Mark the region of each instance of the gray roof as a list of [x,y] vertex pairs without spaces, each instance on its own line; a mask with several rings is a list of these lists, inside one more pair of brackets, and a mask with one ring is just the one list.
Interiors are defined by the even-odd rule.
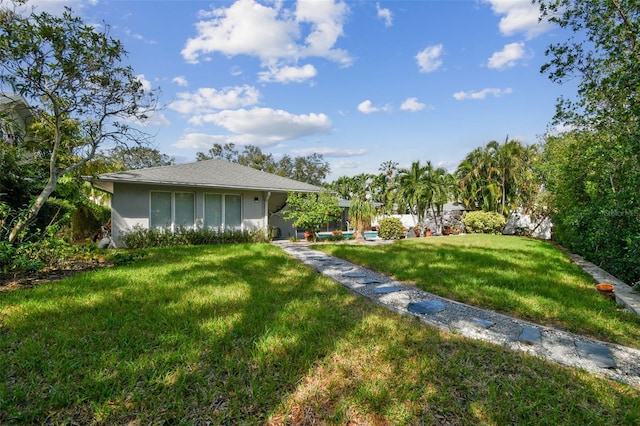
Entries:
[[211,159],[197,162],[103,174],[96,177],[84,177],[96,186],[106,190],[112,193],[112,183],[116,182],[140,184],[184,186],[210,188],[227,188],[245,190],[253,190],[283,192],[293,191],[304,192],[318,192],[323,189],[317,186],[257,170],[247,166],[216,159]]

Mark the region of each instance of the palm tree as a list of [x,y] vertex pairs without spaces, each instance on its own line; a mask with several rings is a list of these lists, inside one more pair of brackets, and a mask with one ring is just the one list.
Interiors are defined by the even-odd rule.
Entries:
[[398,174],[397,183],[398,193],[398,197],[413,215],[417,216],[417,223],[421,223],[424,219],[425,205],[425,175],[426,169],[420,165],[420,161],[412,162],[410,169],[401,169]]
[[351,200],[349,208],[349,221],[356,224],[357,233],[356,238],[360,241],[364,240],[364,231],[365,223],[370,223],[376,215],[376,210],[372,203],[360,197],[356,197]]
[[537,152],[537,147],[526,147],[516,140],[511,140],[507,137],[502,145],[495,141],[489,142],[486,146],[477,148],[467,155],[456,171],[456,177],[460,180],[461,198],[467,208],[499,212],[506,216],[525,202],[530,204],[539,188],[533,168],[538,157]]

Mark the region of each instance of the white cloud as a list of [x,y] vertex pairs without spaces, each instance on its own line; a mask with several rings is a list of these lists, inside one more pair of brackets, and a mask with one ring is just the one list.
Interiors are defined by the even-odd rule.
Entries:
[[332,164],[332,169],[338,169],[336,170],[347,169],[355,169],[361,166],[364,163],[360,162],[342,160]]
[[136,76],[136,78],[142,85],[142,89],[146,92],[151,92],[152,90],[152,86],[149,80],[146,79],[144,74],[140,74]]
[[55,15],[61,15],[64,11],[66,7],[71,7],[75,12],[83,9],[86,3],[94,6],[97,2],[96,0],[92,0],[88,2],[84,2],[81,0],[32,0],[23,6],[25,13],[31,10],[31,7],[35,7],[36,12],[46,12]]
[[432,72],[438,69],[442,64],[441,56],[443,52],[443,45],[441,44],[436,45],[428,46],[417,54],[415,58],[419,66],[420,72],[427,73]]
[[503,69],[515,66],[517,61],[526,57],[526,53],[524,48],[525,44],[521,42],[516,43],[512,43],[505,45],[502,51],[496,52],[489,58],[487,65],[489,68],[496,69]]
[[168,107],[172,109],[184,114],[200,114],[223,109],[235,108],[254,105],[258,102],[260,95],[259,90],[252,86],[244,85],[223,88],[221,91],[214,88],[201,88],[193,93],[177,93],[178,100],[172,102]]
[[392,14],[389,8],[381,8],[379,3],[376,3],[377,14],[378,18],[379,18],[383,19],[385,23],[385,27],[389,27],[392,26]]
[[296,82],[302,82],[317,76],[317,69],[312,64],[307,64],[301,67],[287,66],[280,68],[275,68],[259,73],[259,80],[263,82],[277,82],[281,83]]
[[325,157],[348,157],[361,156],[367,154],[369,151],[366,149],[339,149],[327,147],[310,147],[312,148],[296,149],[292,149],[291,152],[296,155],[306,156],[311,155],[315,153],[323,155]]
[[483,0],[490,4],[495,14],[504,15],[500,20],[499,25],[500,32],[507,37],[517,33],[523,33],[529,38],[533,38],[547,31],[552,26],[547,20],[539,21],[540,13],[538,4],[523,0]]
[[295,10],[284,8],[285,2],[275,1],[272,7],[260,4],[253,0],[238,0],[230,6],[201,12],[201,19],[196,25],[197,33],[195,37],[188,39],[181,53],[186,62],[196,63],[210,54],[219,53],[230,56],[241,55],[255,56],[261,59],[263,67],[267,67],[283,69],[283,64],[294,66],[300,58],[317,57],[328,59],[343,65],[351,65],[352,59],[347,52],[334,46],[343,32],[344,21],[349,9],[343,1],[300,1],[296,3]]
[[479,91],[462,91],[454,93],[453,96],[456,100],[464,100],[468,99],[477,100],[481,100],[485,99],[488,95],[492,95],[494,97],[499,97],[513,93],[511,88],[500,89],[498,88],[486,88]]
[[155,126],[160,127],[170,127],[171,123],[162,112],[158,111],[153,112],[149,113],[147,118],[143,124],[143,127]]
[[400,109],[402,110],[415,112],[420,111],[424,109],[426,105],[425,104],[418,101],[416,97],[412,97],[408,98],[401,104]]
[[231,133],[249,135],[265,143],[273,144],[281,141],[299,138],[316,134],[328,133],[331,128],[331,120],[324,114],[313,113],[297,115],[281,110],[276,110],[268,108],[253,108],[251,109],[226,110],[215,113],[203,115],[198,119],[202,123],[211,123],[224,128]]
[[358,105],[357,108],[361,113],[368,114],[376,112],[385,111],[390,111],[390,106],[388,105],[381,106],[377,107],[373,106],[372,102],[369,100],[365,100]]
[[173,146],[175,147],[187,149],[208,149],[212,147],[215,143],[223,144],[228,142],[228,140],[225,136],[221,135],[214,135],[203,133],[188,133],[178,140]]
[[184,76],[178,76],[174,78],[171,81],[181,87],[186,87],[188,86],[188,82]]

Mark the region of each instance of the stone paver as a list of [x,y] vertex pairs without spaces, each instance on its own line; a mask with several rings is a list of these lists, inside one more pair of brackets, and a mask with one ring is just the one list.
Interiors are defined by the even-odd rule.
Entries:
[[541,332],[538,328],[529,326],[524,326],[518,338],[518,341],[525,344],[533,345],[542,343],[542,336]]
[[521,351],[568,366],[578,368],[640,388],[640,351],[547,327],[443,298],[421,290],[412,285],[393,280],[379,273],[309,248],[307,244],[284,241],[275,241],[288,254],[340,283],[356,294],[366,297],[372,301],[400,314],[417,316],[422,322],[444,330],[454,331],[466,337],[485,341],[512,349]]

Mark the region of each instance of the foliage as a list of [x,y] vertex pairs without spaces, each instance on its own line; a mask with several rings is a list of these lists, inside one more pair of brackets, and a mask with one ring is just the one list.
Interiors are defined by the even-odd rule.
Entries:
[[371,220],[375,219],[376,213],[375,207],[368,201],[358,197],[357,197],[350,200],[350,204],[348,212],[349,220],[352,224],[355,224],[358,232],[357,239],[364,239],[364,233],[366,224],[370,224]]
[[293,227],[311,231],[315,233],[324,225],[330,222],[337,220],[341,217],[342,210],[338,203],[338,199],[336,195],[328,191],[322,191],[318,193],[289,192],[287,198],[287,207],[283,211],[283,217],[287,220],[293,220]]
[[140,226],[136,226],[132,229],[123,233],[122,238],[127,248],[134,249],[158,247],[170,247],[188,245],[203,245],[220,244],[243,243],[251,242],[256,243],[268,242],[269,238],[266,236],[265,231],[260,229],[242,230],[193,229],[187,228],[179,229],[174,232],[156,229],[147,229]]
[[424,167],[418,161],[413,163],[409,169],[400,169],[396,180],[397,192],[397,201],[407,208],[410,212],[416,216],[416,223],[423,223],[426,213],[431,210],[438,227],[438,218],[442,213],[442,207],[449,201],[457,196],[456,189],[457,183],[454,176],[450,175],[444,168],[435,168],[429,160]]
[[59,268],[64,267],[67,262],[72,261],[77,258],[84,258],[90,255],[92,247],[84,245],[72,244],[54,234],[52,229],[50,234],[40,238],[39,240],[24,242],[18,246],[13,245],[6,241],[0,241],[0,273],[7,274],[17,274],[25,272],[34,272],[46,269]]
[[610,145],[610,137],[599,136],[589,133],[576,132],[560,136],[547,138],[544,155],[544,170],[545,184],[550,194],[551,217],[554,224],[554,239],[571,251],[581,254],[589,260],[604,267],[619,278],[628,283],[634,283],[640,279],[640,201],[637,196],[637,183],[640,179],[640,172],[634,164],[631,153],[623,158],[618,157]]
[[506,218],[501,214],[496,212],[474,211],[464,212],[462,220],[467,233],[501,234],[506,224]]
[[110,208],[98,205],[90,202],[86,202],[76,208],[71,217],[70,230],[70,238],[74,241],[78,241],[84,238],[94,235],[101,227],[109,221],[111,213]]
[[254,168],[263,171],[314,185],[321,185],[330,171],[329,163],[325,161],[322,155],[316,153],[304,157],[300,156],[293,158],[287,155],[276,161],[271,153],[263,153],[259,146],[246,145],[241,153],[235,148],[235,144],[231,143],[226,143],[223,145],[217,143],[205,153],[199,151],[196,155],[197,161],[212,159],[220,159]]
[[122,64],[126,52],[120,42],[109,37],[109,25],[102,26],[102,33],[92,26],[86,25],[67,8],[61,15],[55,16],[45,12],[37,13],[32,9],[30,14],[24,15],[17,13],[8,6],[0,3],[0,92],[14,91],[24,99],[34,121],[28,137],[23,138],[26,149],[36,162],[42,161],[47,164],[47,179],[39,187],[39,194],[30,201],[28,208],[16,216],[7,240],[13,243],[34,220],[62,177],[78,170],[96,155],[98,148],[107,142],[117,145],[144,144],[149,136],[130,123],[144,121],[156,105],[156,93],[145,91],[143,82],[133,73],[132,68]]
[[637,195],[637,185],[640,180],[640,38],[640,5],[637,1],[555,0],[538,0],[543,16],[572,33],[568,39],[549,46],[547,53],[549,60],[540,70],[552,80],[561,84],[570,80],[578,81],[577,96],[572,100],[562,98],[558,100],[554,122],[574,131],[563,134],[549,134],[546,139],[544,168],[545,186],[551,194],[552,218],[554,225],[554,238],[571,250],[604,267],[624,281],[631,283],[640,280],[640,199]]
[[167,166],[175,163],[175,158],[162,153],[156,149],[144,146],[116,146],[108,151],[108,155],[103,157],[112,165],[109,171],[132,170],[154,167]]
[[535,207],[535,203],[540,188],[540,184],[536,169],[539,160],[538,149],[536,145],[526,146],[516,140],[510,140],[506,138],[503,144],[493,141],[489,142],[486,146],[477,148],[468,154],[458,167],[456,173],[461,188],[460,197],[467,208],[473,210],[495,211],[507,216],[519,208],[528,213]]
[[378,225],[378,234],[380,238],[387,240],[393,240],[402,238],[405,234],[404,226],[399,218],[391,217],[386,217],[379,220]]

